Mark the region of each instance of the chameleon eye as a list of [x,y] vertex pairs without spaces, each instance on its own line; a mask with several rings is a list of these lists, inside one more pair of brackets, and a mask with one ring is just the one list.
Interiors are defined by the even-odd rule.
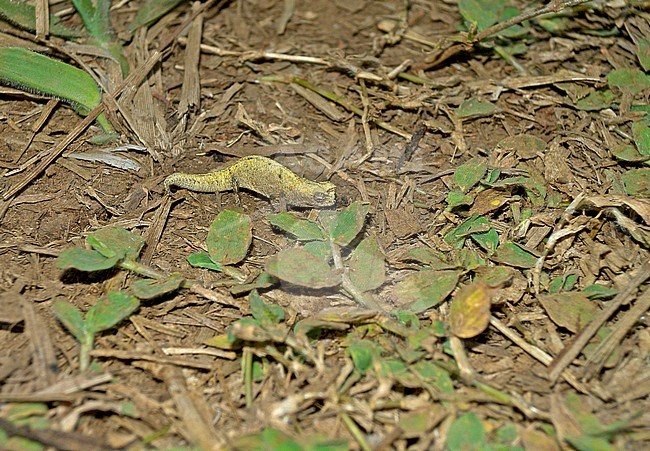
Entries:
[[324,193],[315,193],[313,196],[314,201],[318,203],[321,203],[326,200],[326,194]]

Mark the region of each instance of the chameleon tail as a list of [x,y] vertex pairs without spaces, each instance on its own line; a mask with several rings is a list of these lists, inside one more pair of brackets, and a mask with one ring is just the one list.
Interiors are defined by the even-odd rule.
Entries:
[[164,181],[164,186],[167,193],[169,193],[172,186],[191,190],[197,192],[219,192],[233,190],[233,186],[232,179],[228,171],[221,170],[203,174],[174,173],[168,176]]

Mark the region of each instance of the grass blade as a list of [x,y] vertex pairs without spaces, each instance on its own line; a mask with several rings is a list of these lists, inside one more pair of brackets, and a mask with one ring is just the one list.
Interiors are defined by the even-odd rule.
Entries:
[[[68,103],[80,114],[85,116],[101,103],[101,93],[100,89],[91,76],[82,70],[63,62],[48,57],[26,49],[14,47],[0,48],[0,82],[26,91],[45,95],[60,99]],[[98,121],[106,133],[110,133],[114,130],[103,116],[98,117]]]

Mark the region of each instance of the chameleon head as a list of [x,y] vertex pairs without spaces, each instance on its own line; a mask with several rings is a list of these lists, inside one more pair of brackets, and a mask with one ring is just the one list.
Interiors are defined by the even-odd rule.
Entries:
[[293,202],[289,201],[288,203],[297,206],[310,207],[314,208],[331,206],[335,204],[335,192],[336,186],[329,182],[313,182],[304,185],[302,190],[293,194],[300,198],[293,199]]

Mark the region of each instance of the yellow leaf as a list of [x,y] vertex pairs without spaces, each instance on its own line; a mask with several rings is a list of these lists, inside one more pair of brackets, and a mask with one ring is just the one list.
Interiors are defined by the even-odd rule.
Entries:
[[460,338],[470,338],[478,335],[486,329],[489,323],[490,315],[490,304],[491,290],[484,282],[476,282],[462,288],[454,298],[451,303],[450,314],[450,327],[453,334]]

